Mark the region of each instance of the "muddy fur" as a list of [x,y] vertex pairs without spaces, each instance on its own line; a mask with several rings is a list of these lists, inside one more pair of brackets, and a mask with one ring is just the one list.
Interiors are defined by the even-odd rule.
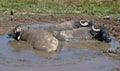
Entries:
[[[56,30],[62,31],[76,29],[76,28],[85,27],[91,27],[93,24],[93,22],[88,20],[80,20],[78,21],[68,21],[55,25]],[[89,24],[85,25],[81,25],[85,23],[85,22]],[[81,24],[80,22],[81,21]]]
[[34,29],[36,28],[32,29],[25,30],[21,33],[23,33],[21,37],[21,39],[27,41],[29,43],[36,49],[44,50],[49,52],[57,50],[58,44],[59,46],[59,41],[50,33],[43,29],[38,28],[40,29]]
[[[48,29],[57,39],[62,40],[64,39],[60,34],[61,31],[65,31],[72,30],[84,27],[91,28],[91,27],[93,24],[93,22],[88,20],[81,20],[82,24],[83,23],[87,22],[89,24],[87,25],[83,25],[79,22],[81,21],[66,21],[59,24],[48,27],[47,31]],[[76,35],[78,34],[76,33],[75,33]],[[80,31],[75,31],[78,32]],[[90,29],[89,28],[89,30],[90,30]],[[82,30],[81,29],[81,31],[82,31]]]
[[74,21],[68,21],[61,23],[57,25],[55,25],[55,28],[60,31],[65,30],[71,30],[79,27],[79,23],[75,23]]
[[72,41],[73,39],[78,40],[89,40],[93,39],[93,37],[90,33],[90,28],[86,27],[81,27],[81,28],[70,30],[65,31],[61,31],[60,34],[63,39],[64,40],[68,41]]

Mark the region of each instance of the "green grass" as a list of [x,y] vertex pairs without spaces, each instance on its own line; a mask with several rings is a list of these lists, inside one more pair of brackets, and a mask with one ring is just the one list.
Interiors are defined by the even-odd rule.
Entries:
[[62,14],[71,15],[69,14],[80,15],[82,14],[87,15],[91,15],[92,12],[93,14],[94,12],[95,16],[102,15],[119,16],[120,16],[120,0],[92,0],[94,1],[88,0],[83,0],[85,1],[81,0],[0,0],[0,14],[2,14],[7,11],[8,11],[7,13],[8,15],[10,10],[14,10],[15,12],[15,13],[19,14],[26,13],[24,14],[31,13],[46,14]]

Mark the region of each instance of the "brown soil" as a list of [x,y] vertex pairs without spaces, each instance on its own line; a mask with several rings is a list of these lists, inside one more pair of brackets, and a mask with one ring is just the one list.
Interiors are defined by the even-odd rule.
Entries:
[[72,16],[74,15],[66,15],[68,16],[64,15],[48,15],[44,14],[46,15],[26,15],[28,16],[22,15],[18,15],[20,16],[16,15],[15,14],[14,19],[12,22],[10,16],[8,15],[0,16],[0,35],[4,35],[8,33],[10,31],[10,27],[14,27],[15,25],[22,24],[37,24],[35,23],[40,24],[49,23],[58,24],[65,21],[74,20],[74,21],[81,20],[92,20],[95,24],[99,25],[103,25],[103,24],[108,28],[110,32],[114,37],[118,39],[119,42],[120,40],[120,21],[118,20],[116,19],[118,18],[110,18],[109,20],[105,20],[104,17],[100,17],[96,18],[89,16],[83,16],[79,15],[75,16],[76,15]]

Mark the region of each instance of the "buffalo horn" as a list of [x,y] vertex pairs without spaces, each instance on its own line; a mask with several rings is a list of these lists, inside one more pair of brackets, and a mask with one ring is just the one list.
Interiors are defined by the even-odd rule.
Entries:
[[87,26],[88,24],[88,22],[81,23],[83,22],[81,20],[80,23],[82,26]]
[[93,32],[94,31],[99,32],[100,30],[101,29],[96,29],[94,25],[92,27]]

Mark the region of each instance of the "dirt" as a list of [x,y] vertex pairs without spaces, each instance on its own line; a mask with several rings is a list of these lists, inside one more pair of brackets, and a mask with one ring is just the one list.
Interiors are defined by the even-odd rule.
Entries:
[[15,15],[13,19],[13,21],[11,21],[11,19],[10,15],[8,15],[0,16],[0,34],[2,35],[7,34],[10,29],[10,27],[12,27],[19,24],[42,24],[47,23],[58,24],[62,22],[71,20],[75,21],[82,20],[92,20],[95,24],[99,25],[103,25],[104,24],[109,30],[112,35],[119,41],[120,41],[120,21],[118,20],[116,19],[118,18],[111,18],[107,20],[103,18],[105,17],[104,16],[98,17],[96,18],[91,16],[87,16],[75,15],[77,16],[73,15],[45,15],[47,14],[43,15],[38,15],[34,14],[36,15]]

